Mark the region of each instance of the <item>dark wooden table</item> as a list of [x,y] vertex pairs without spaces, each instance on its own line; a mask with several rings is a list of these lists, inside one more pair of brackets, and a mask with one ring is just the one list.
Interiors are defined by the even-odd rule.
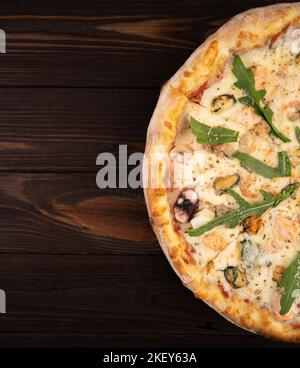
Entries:
[[118,144],[128,144],[129,152],[143,152],[147,126],[158,97],[160,86],[173,74],[200,43],[231,16],[247,8],[268,4],[272,1],[235,0],[227,1],[205,0],[170,1],[162,0],[111,0],[107,1],[85,0],[19,1],[10,0],[1,3],[0,26],[7,33],[7,53],[0,56],[0,288],[7,292],[7,315],[0,315],[0,346],[45,347],[151,347],[284,346],[246,332],[229,323],[200,301],[184,288],[164,257],[148,222],[142,191],[129,189],[101,190],[96,187],[96,156],[103,151],[118,152]]

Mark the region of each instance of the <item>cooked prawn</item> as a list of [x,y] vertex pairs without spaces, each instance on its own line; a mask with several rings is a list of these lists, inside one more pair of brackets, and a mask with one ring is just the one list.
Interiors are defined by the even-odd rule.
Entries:
[[267,164],[276,164],[277,158],[277,151],[275,148],[272,140],[269,133],[269,129],[267,125],[263,123],[257,124],[245,134],[241,136],[239,143],[239,151],[246,153],[250,155],[257,156],[256,158],[263,157]]
[[216,251],[221,251],[226,248],[227,244],[228,245],[225,239],[216,231],[213,231],[203,237],[201,244]]
[[242,177],[240,181],[239,187],[242,194],[247,198],[255,200],[258,200],[260,197],[261,196],[255,185],[256,183],[256,179],[251,175],[247,175],[243,177]]
[[270,75],[269,70],[264,66],[260,64],[258,64],[254,66],[253,65],[252,69],[254,76],[255,80],[255,84],[257,89],[261,89],[265,87],[268,82]]
[[274,253],[282,249],[289,243],[295,243],[298,237],[299,231],[299,227],[298,223],[294,220],[282,215],[278,215],[275,219],[273,227],[273,231],[272,236],[270,240],[266,245],[267,250]]
[[244,105],[240,106],[240,109],[236,115],[236,120],[235,120],[237,124],[242,124],[240,125],[252,127],[261,122],[261,120],[262,120],[260,116],[256,114],[253,108],[249,106],[242,106]]

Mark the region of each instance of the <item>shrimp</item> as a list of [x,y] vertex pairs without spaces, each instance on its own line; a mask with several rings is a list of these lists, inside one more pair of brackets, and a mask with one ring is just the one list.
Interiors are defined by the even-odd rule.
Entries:
[[275,196],[280,192],[271,185],[273,184],[268,184],[266,183],[262,185],[261,189],[262,189],[266,191],[270,194],[274,196]]
[[245,134],[241,136],[239,144],[239,151],[246,153],[249,155],[257,156],[257,158],[262,157],[267,161],[267,164],[271,164],[275,165],[277,160],[277,152],[275,148],[272,140],[269,134],[269,129],[266,124],[260,123],[257,124]]
[[201,243],[202,244],[207,247],[213,250],[217,251],[221,251],[226,248],[227,244],[226,240],[216,231],[214,231],[204,236]]
[[[277,76],[282,79],[286,79],[286,80],[290,78],[290,79],[293,78],[293,79],[297,76],[297,72],[292,68],[290,68],[291,64],[290,65],[287,59],[286,62],[281,64],[278,69]],[[296,60],[297,58],[294,60],[298,67],[299,67],[298,60]]]
[[285,103],[280,106],[281,109],[284,110],[289,108],[293,108],[299,110],[300,108],[300,101],[298,100],[294,100],[292,101],[288,102],[290,103]]
[[258,144],[261,140],[265,141],[266,139],[267,143],[272,143],[272,141],[269,135],[269,129],[266,124],[260,123],[258,123],[251,129],[246,133],[241,136],[239,144],[239,150],[249,154],[253,153],[257,148]]
[[258,64],[254,66],[253,65],[252,70],[254,75],[255,81],[256,89],[263,89],[268,83],[270,76],[270,74],[267,68],[264,66],[260,64]]
[[247,198],[253,199],[254,200],[258,200],[261,196],[259,192],[256,187],[256,179],[251,175],[247,175],[243,177],[242,177],[240,181],[239,187],[242,194]]
[[282,215],[278,215],[275,219],[273,229],[272,237],[266,246],[267,250],[271,252],[271,253],[275,253],[282,249],[289,243],[295,243],[298,237],[299,231],[299,226],[297,222],[287,217]]
[[279,106],[279,109],[282,111],[286,111],[288,119],[291,121],[299,121],[300,119],[300,103],[298,100],[294,100],[287,103],[285,103]]
[[252,107],[248,106],[241,105],[239,111],[238,109],[235,118],[235,122],[243,126],[247,126],[251,127],[261,122],[261,117],[255,113],[254,109]]

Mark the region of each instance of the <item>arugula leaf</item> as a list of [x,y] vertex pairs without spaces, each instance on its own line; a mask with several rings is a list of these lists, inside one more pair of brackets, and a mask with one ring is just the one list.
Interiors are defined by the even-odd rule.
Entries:
[[300,128],[298,127],[296,127],[295,130],[296,137],[299,144],[300,144]]
[[278,166],[274,168],[265,164],[265,163],[245,153],[237,151],[232,156],[236,158],[242,162],[248,168],[264,177],[272,179],[278,177],[291,177],[291,163],[288,156],[287,152],[278,152]]
[[262,116],[269,126],[270,126],[272,134],[279,138],[284,142],[290,142],[290,139],[283,134],[278,129],[273,123],[273,112],[268,106],[264,106],[263,99],[266,94],[266,90],[256,90],[255,83],[254,75],[251,68],[246,68],[240,56],[235,56],[233,62],[233,66],[232,71],[238,81],[234,83],[236,87],[244,91],[247,95],[242,97],[238,99],[240,103],[245,105],[249,105],[253,107],[258,115]]
[[288,313],[294,301],[300,294],[300,253],[298,253],[296,259],[289,265],[285,271],[282,279],[279,286],[283,288],[284,290],[283,294],[280,300],[280,307],[281,305],[280,315],[284,315]]
[[190,121],[192,133],[197,137],[197,143],[202,144],[220,144],[224,143],[235,142],[238,140],[239,132],[229,129],[222,127],[211,127],[205,124],[201,123],[192,117],[191,116]]
[[278,195],[274,196],[267,192],[263,190],[260,191],[263,197],[263,201],[252,203],[246,201],[236,192],[230,189],[229,188],[228,192],[235,200],[239,206],[237,210],[230,212],[226,213],[223,215],[214,219],[206,224],[203,225],[195,229],[188,229],[187,233],[192,237],[199,236],[208,231],[220,225],[226,225],[230,228],[233,228],[239,225],[244,219],[249,217],[255,215],[259,217],[266,211],[271,208],[275,207],[281,202],[286,199],[293,194],[295,190],[299,187],[299,183],[294,183],[285,187]]

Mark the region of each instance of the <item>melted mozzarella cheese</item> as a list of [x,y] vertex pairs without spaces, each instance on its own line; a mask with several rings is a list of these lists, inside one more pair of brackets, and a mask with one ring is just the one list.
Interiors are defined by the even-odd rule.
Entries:
[[[222,76],[204,91],[200,105],[193,102],[188,103],[182,129],[179,129],[173,152],[189,151],[201,158],[190,166],[191,181],[199,197],[199,214],[191,221],[194,228],[213,218],[213,213],[217,216],[223,213],[237,208],[237,204],[229,194],[217,192],[213,186],[216,178],[237,174],[242,179],[233,188],[249,202],[262,200],[259,190],[264,189],[273,194],[279,193],[287,184],[300,180],[300,149],[295,133],[295,127],[300,125],[300,67],[295,60],[296,53],[294,48],[299,32],[290,29],[279,38],[275,43],[243,53],[241,57],[245,65],[253,68],[257,88],[263,88],[267,91],[266,102],[274,112],[273,122],[281,131],[290,138],[291,142],[285,143],[269,134],[267,124],[251,108],[240,104],[237,99],[245,94],[234,86],[236,79],[232,72],[232,59],[227,62]],[[280,266],[285,268],[292,262],[300,248],[299,236],[300,232],[299,220],[300,216],[300,190],[295,195],[262,215],[262,226],[256,234],[247,233],[241,225],[229,230],[224,224],[198,237],[190,237],[184,232],[191,224],[182,226],[184,235],[189,243],[194,247],[198,264],[203,269],[212,259],[214,267],[209,267],[206,277],[211,281],[222,285],[228,293],[235,293],[242,298],[272,310],[275,297],[279,291],[277,282],[274,278],[275,267]],[[246,169],[230,155],[237,150],[243,151],[271,166],[277,166],[277,152],[287,151],[292,164],[292,177],[268,179]],[[190,116],[212,127],[221,126],[239,131],[239,142],[213,147],[197,144],[188,125]],[[224,276],[223,270],[229,266],[242,268],[247,278],[247,285],[238,289],[233,289]],[[230,107],[217,113],[211,112],[211,104],[214,98],[224,94],[233,95],[237,102]],[[246,259],[241,256],[241,248],[244,240],[253,244],[253,253],[248,246]],[[181,176],[176,183],[179,192],[187,186]],[[211,244],[205,240],[210,239]]]

